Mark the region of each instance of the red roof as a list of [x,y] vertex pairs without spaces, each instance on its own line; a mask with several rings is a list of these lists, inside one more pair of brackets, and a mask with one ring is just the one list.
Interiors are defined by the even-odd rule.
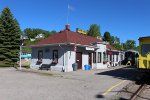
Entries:
[[91,36],[84,35],[79,33],[73,32],[68,29],[65,30],[57,33],[54,33],[56,34],[50,36],[47,38],[41,40],[34,45],[37,45],[50,44],[65,43],[74,43],[84,45],[90,45],[90,43],[98,42],[102,42],[103,41],[99,39]]
[[106,48],[112,50],[118,50],[112,46],[108,44],[107,43]]

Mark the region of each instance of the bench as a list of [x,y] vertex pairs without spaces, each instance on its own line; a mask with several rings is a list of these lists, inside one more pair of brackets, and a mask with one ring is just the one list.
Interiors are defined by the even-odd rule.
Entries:
[[39,68],[39,70],[50,70],[51,68],[51,64],[42,64]]

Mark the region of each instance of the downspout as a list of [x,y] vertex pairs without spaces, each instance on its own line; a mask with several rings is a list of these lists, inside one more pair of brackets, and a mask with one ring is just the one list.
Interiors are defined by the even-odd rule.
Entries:
[[[64,56],[65,52],[63,47],[59,44],[59,46],[63,51],[63,66],[65,67],[65,60]],[[62,70],[64,73],[65,69],[64,67]]]

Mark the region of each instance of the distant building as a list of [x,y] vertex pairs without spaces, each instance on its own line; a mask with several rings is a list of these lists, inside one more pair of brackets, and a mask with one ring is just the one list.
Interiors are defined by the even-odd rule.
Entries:
[[38,34],[35,38],[35,39],[39,39],[44,38],[44,34],[40,33],[42,34]]
[[27,59],[25,58],[30,59],[32,58],[31,53],[23,52],[22,51],[21,58],[23,59]]
[[117,48],[112,47],[112,46],[108,44],[106,45],[107,49],[107,60],[110,64],[110,66],[116,66],[121,65],[121,63],[124,59],[124,52],[116,49]]

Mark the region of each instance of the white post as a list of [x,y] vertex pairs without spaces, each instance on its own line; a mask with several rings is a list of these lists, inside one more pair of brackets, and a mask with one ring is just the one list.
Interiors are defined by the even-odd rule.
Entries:
[[21,59],[22,47],[22,34],[20,37],[21,42],[20,47],[20,71],[22,68],[21,66],[22,62],[21,64]]

